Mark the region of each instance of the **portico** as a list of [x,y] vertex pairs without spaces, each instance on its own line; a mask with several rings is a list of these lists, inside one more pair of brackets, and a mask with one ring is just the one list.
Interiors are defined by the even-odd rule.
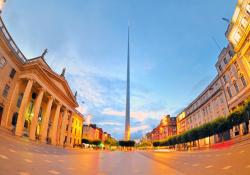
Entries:
[[[75,98],[68,85],[64,77],[53,72],[47,65],[42,57],[33,59],[23,65],[23,70],[16,83],[14,91],[12,94],[10,105],[6,113],[3,117],[3,121],[5,121],[5,127],[10,128],[15,125],[15,135],[20,136],[28,136],[30,140],[39,140],[44,143],[47,142],[56,145],[61,145],[66,144],[66,130],[71,131],[70,125],[68,125],[73,113],[78,105]],[[67,124],[69,127],[65,128]]]

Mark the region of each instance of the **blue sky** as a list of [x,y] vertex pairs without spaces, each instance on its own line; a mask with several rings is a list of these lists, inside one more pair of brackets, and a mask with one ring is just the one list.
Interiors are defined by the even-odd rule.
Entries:
[[128,20],[131,27],[131,114],[132,139],[137,139],[157,125],[164,114],[170,114],[174,116],[187,105],[206,87],[216,74],[215,64],[220,51],[214,42],[212,38],[216,39],[221,48],[226,47],[227,41],[224,34],[228,25],[220,18],[225,17],[231,19],[237,0],[155,0],[84,0],[80,1],[74,0],[45,0],[41,1],[27,0],[8,0],[3,13],[4,20],[12,36],[25,55],[30,58],[40,55],[44,49],[48,48],[49,52],[46,56],[47,63],[58,73],[66,66],[66,77],[70,84],[73,91],[78,90],[78,101],[80,105],[80,111],[90,116],[91,123],[95,123],[118,139],[123,138],[125,115],[126,73],[127,35]]

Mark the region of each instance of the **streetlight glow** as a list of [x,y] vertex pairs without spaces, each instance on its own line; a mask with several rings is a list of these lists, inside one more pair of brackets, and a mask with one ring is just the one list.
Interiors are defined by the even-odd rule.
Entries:
[[4,5],[6,1],[7,0],[0,0],[0,14],[2,12]]

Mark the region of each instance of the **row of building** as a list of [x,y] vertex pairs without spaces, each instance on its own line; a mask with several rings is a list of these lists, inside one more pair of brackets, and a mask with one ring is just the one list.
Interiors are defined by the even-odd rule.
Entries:
[[83,125],[82,134],[82,138],[85,139],[89,140],[90,141],[99,140],[103,142],[104,143],[106,142],[104,141],[110,140],[114,140],[115,142],[115,139],[111,137],[112,136],[108,133],[103,131],[103,129],[96,126],[96,124],[91,124],[89,125]]
[[50,143],[54,145],[66,145],[70,146],[81,143],[82,126],[84,121],[84,116],[75,109],[79,106],[78,105],[75,94],[73,94],[65,77],[65,68],[60,75],[54,72],[46,62],[44,58],[46,51],[40,56],[32,59],[27,59],[15,43],[8,31],[0,16],[0,120],[1,128],[14,131],[12,132],[18,136],[28,136],[32,140],[38,140],[45,143]]
[[[246,100],[250,98],[250,38],[249,34],[250,28],[250,0],[238,0],[236,8],[231,21],[229,23],[227,30],[225,34],[229,42],[228,46],[222,49],[219,55],[218,60],[215,66],[218,72],[216,76],[203,92],[181,112],[176,116],[176,134],[180,134],[191,129],[202,125],[219,117],[226,116],[238,107],[244,104]],[[151,140],[160,140],[172,135],[164,135],[163,126],[162,128],[162,121],[152,132],[147,134],[147,138]],[[234,128],[230,136],[233,137],[240,134],[248,126],[241,125],[241,128],[237,127]]]

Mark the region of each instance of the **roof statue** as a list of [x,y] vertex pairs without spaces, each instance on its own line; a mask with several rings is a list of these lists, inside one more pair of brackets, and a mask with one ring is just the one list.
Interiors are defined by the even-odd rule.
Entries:
[[65,77],[66,68],[64,67],[62,71],[61,76]]
[[48,49],[45,49],[41,56],[43,59],[44,57],[48,52]]

